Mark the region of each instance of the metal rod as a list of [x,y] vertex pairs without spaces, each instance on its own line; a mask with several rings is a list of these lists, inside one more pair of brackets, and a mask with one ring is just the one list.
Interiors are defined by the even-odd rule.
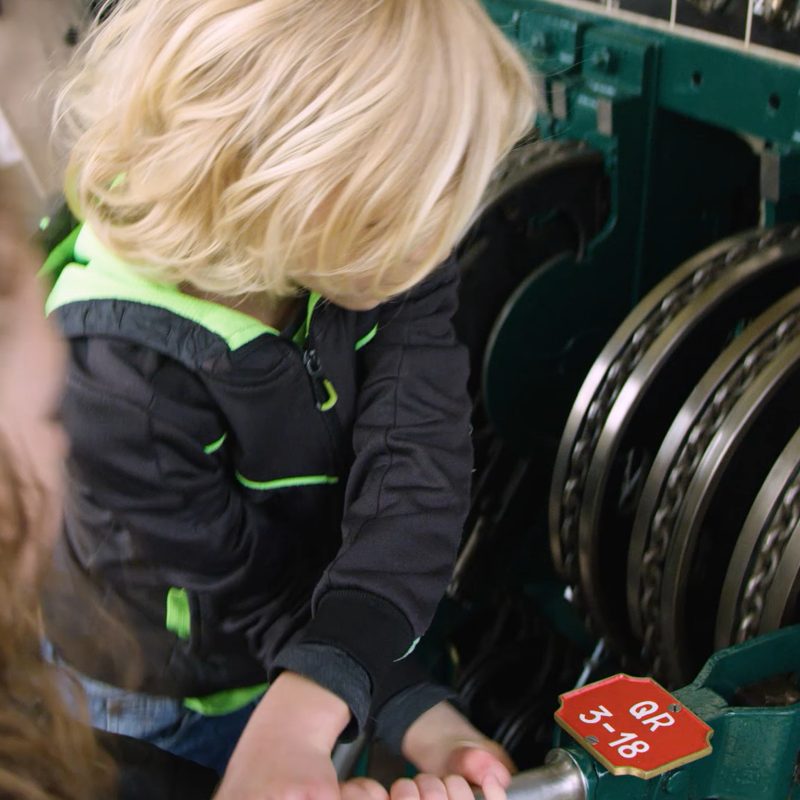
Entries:
[[581,688],[587,683],[592,673],[605,656],[606,651],[604,639],[600,638],[591,656],[586,662],[583,670],[573,690]]
[[337,773],[338,781],[345,781],[352,777],[355,768],[369,742],[369,737],[366,732],[362,732],[362,734],[352,742],[347,744],[340,744],[335,747],[332,756],[332,761]]
[[755,6],[755,0],[749,0],[748,4],[744,42],[744,47],[749,47],[751,43],[752,31]]
[[[545,766],[516,775],[506,793],[509,800],[587,800],[588,784],[582,771],[571,755],[566,750],[556,749],[548,755]],[[475,800],[486,800],[481,792],[475,792]]]

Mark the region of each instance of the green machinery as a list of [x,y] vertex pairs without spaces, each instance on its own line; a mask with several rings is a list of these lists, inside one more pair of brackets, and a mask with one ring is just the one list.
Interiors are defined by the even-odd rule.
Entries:
[[[506,746],[523,769],[550,762],[515,785],[520,800],[586,800],[607,797],[771,798],[797,797],[800,648],[800,551],[800,30],[800,6],[793,0],[485,0],[490,14],[526,55],[535,71],[540,107],[535,134],[519,145],[497,176],[481,215],[461,246],[462,301],[456,324],[472,355],[476,473],[463,550],[428,646],[429,660],[455,687],[475,723]],[[613,775],[553,728],[559,695],[619,671],[654,676],[670,689],[715,729],[712,755],[651,780]]]
[[730,800],[750,800],[755,797],[783,800],[800,796],[800,761],[797,754],[800,737],[800,695],[794,682],[775,675],[795,672],[800,661],[800,628],[793,626],[714,655],[694,682],[675,694],[676,699],[703,718],[713,729],[713,749],[710,755],[648,780],[626,775],[612,775],[573,741],[564,738],[547,756],[546,765],[518,776],[509,791],[510,800],[651,800],[664,796],[701,800],[705,798],[726,798]]
[[[510,341],[524,330],[527,348],[503,347],[514,367],[503,360],[489,362],[486,399],[497,427],[511,438],[533,443],[550,440],[561,425],[593,358],[627,312],[656,282],[685,259],[725,235],[762,223],[766,226],[800,217],[800,57],[792,54],[617,9],[589,2],[493,2],[487,4],[495,19],[530,58],[539,75],[540,111],[538,125],[541,141],[558,145],[581,142],[602,162],[607,185],[591,210],[603,220],[571,217],[577,239],[563,245],[563,260],[531,274],[527,297],[519,299],[520,331],[514,315],[497,335]],[[521,393],[530,392],[522,375],[528,368],[537,370],[537,391],[517,405]],[[686,0],[678,0],[675,15],[684,7],[692,8]],[[564,180],[577,170],[570,159]]]

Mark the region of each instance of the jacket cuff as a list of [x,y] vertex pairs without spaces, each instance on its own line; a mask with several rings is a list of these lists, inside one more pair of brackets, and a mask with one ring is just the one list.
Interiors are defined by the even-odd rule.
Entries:
[[394,697],[404,691],[420,684],[429,684],[431,680],[429,674],[413,653],[411,656],[397,663],[393,664],[381,683],[373,693],[371,714],[375,717],[379,714],[383,706]]
[[369,593],[351,590],[334,590],[324,594],[317,605],[313,619],[299,641],[303,644],[327,645],[345,653],[363,669],[369,680],[369,690],[372,694],[381,684],[392,666],[411,652],[415,643],[413,629],[403,613],[387,600]]
[[426,682],[405,689],[391,699],[380,708],[375,719],[375,737],[383,742],[396,754],[402,756],[402,742],[409,727],[423,714],[441,702],[451,699],[456,696],[454,690],[435,684]]
[[343,742],[351,741],[365,728],[369,715],[371,695],[369,678],[365,670],[347,654],[339,649],[327,645],[302,642],[288,647],[280,653],[271,666],[269,676],[270,683],[283,671],[290,671],[308,678],[339,697],[348,705],[352,714],[352,719],[339,738]]

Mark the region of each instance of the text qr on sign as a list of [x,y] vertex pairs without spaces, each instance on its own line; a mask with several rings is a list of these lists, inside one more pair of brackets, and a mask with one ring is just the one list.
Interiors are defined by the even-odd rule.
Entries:
[[708,755],[711,751],[710,739],[713,732],[710,727],[684,707],[670,694],[650,678],[635,678],[625,675],[617,675],[560,696],[561,706],[555,715],[556,721],[614,775],[628,774],[647,779]]

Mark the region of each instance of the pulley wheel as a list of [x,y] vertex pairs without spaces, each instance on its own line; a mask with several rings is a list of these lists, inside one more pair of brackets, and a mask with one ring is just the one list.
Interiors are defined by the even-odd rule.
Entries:
[[458,260],[461,271],[460,301],[453,321],[460,339],[469,348],[471,363],[470,391],[474,398],[478,395],[486,346],[496,319],[511,294],[531,273],[537,270],[555,254],[566,249],[581,255],[587,242],[600,231],[607,215],[607,202],[604,197],[605,178],[602,155],[580,141],[546,140],[520,145],[509,155],[491,184],[474,223],[459,248]]
[[[794,335],[782,346],[778,331],[763,343],[767,351],[774,348],[778,351],[736,402],[707,446],[685,495],[665,560],[661,596],[662,643],[660,656],[664,674],[672,685],[682,685],[691,680],[713,651],[716,610],[733,548],[755,498],[770,470],[800,423],[800,336]],[[800,313],[786,316],[785,336],[800,323]]]
[[573,585],[578,583],[578,548],[579,514],[583,502],[589,465],[611,410],[625,382],[661,333],[693,299],[756,251],[765,234],[759,230],[735,236],[714,245],[682,265],[651,291],[632,311],[601,352],[584,381],[572,408],[562,436],[555,465],[549,504],[549,525],[551,550],[555,566],[563,579]]
[[[507,446],[522,453],[528,451],[533,442],[552,439],[554,431],[559,430],[558,419],[549,415],[560,414],[566,403],[556,401],[565,391],[558,382],[551,380],[552,374],[558,371],[557,361],[562,354],[544,356],[532,350],[527,340],[531,330],[531,320],[539,319],[544,292],[539,291],[541,286],[553,273],[564,272],[566,266],[575,265],[575,252],[564,251],[555,255],[521,283],[509,298],[496,320],[487,345],[482,370],[482,395],[490,421]],[[585,341],[579,342],[577,350],[581,350],[592,337],[584,337]],[[547,397],[548,403],[542,403],[542,397]]]
[[[665,561],[670,542],[675,537],[678,517],[690,483],[697,472],[706,449],[741,396],[775,357],[798,334],[794,321],[800,299],[800,294],[796,291],[777,303],[755,321],[723,352],[700,381],[676,417],[665,437],[646,482],[635,519],[628,558],[627,587],[628,610],[635,633],[643,640],[645,653],[660,670],[661,634],[661,594]],[[800,258],[800,242],[793,242],[787,247],[789,258]],[[712,610],[707,607],[695,610],[697,614],[715,614],[717,605],[714,601]]]
[[[674,418],[696,384],[744,321],[757,314],[800,281],[796,266],[797,256],[787,257],[776,243],[783,237],[791,241],[791,229],[745,238],[746,245],[711,259],[719,266],[719,275],[689,301],[664,327],[660,326],[612,398],[588,461],[578,520],[578,558],[580,595],[597,629],[618,653],[635,653],[637,648],[628,622],[626,583],[628,553],[636,510],[649,468]],[[800,241],[794,245],[800,255]]]
[[[787,550],[800,522],[800,430],[798,430],[774,464],[753,504],[734,548],[722,591],[716,625],[715,649],[721,649],[750,639],[759,634],[780,626],[796,574],[800,568],[800,560],[791,561],[787,556]],[[781,598],[778,613],[769,615],[777,618],[778,624],[769,627],[764,615],[769,597],[775,606],[776,598]],[[775,582],[780,567],[788,568],[790,589],[788,593],[782,588],[786,583],[786,579]]]
[[620,651],[634,650],[637,644],[628,625],[628,593],[626,589],[629,563],[641,564],[633,534],[637,512],[644,503],[640,500],[651,466],[676,418],[683,419],[682,407],[728,343],[738,335],[748,321],[775,302],[777,298],[800,283],[800,227],[797,240],[792,240],[793,228],[763,238],[759,249],[690,303],[659,336],[628,379],[610,411],[587,474],[586,493],[579,520],[579,561],[582,592],[601,630]]

